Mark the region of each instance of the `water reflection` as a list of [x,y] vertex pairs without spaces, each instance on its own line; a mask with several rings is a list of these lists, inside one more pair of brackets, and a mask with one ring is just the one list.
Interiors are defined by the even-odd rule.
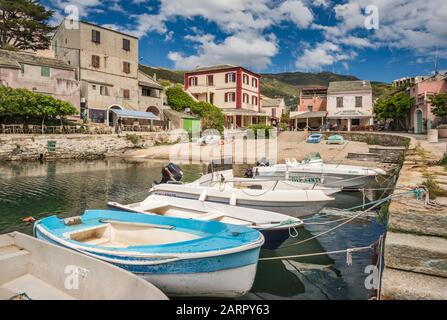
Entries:
[[[0,234],[17,230],[28,234],[32,234],[32,225],[22,223],[21,218],[32,216],[37,219],[56,214],[68,217],[78,215],[88,208],[95,209],[106,208],[107,201],[126,203],[137,202],[143,200],[154,180],[159,180],[161,168],[166,162],[158,161],[130,162],[122,160],[111,159],[94,161],[66,161],[50,163],[10,163],[0,164]],[[369,295],[363,284],[365,277],[364,268],[371,263],[370,253],[356,253],[351,267],[346,265],[346,255],[331,255],[283,260],[263,261],[259,263],[256,281],[251,293],[243,298],[252,299],[367,299]],[[275,251],[262,250],[261,257],[274,257],[324,252],[368,245],[377,240],[384,231],[384,226],[373,219],[355,221],[334,232],[301,245],[289,247]],[[330,207],[349,208],[363,203],[363,194],[358,192],[338,194]],[[297,239],[288,239],[285,246],[310,237],[328,229],[328,225],[310,225],[301,230]],[[185,181],[192,181],[198,178],[205,168],[201,165],[181,165],[185,173]],[[366,195],[366,201],[374,199],[378,194],[371,192]],[[328,217],[326,221],[341,217]]]

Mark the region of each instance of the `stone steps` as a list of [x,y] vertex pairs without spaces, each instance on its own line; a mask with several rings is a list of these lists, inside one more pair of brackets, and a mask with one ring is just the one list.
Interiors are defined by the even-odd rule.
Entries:
[[382,279],[382,283],[381,300],[443,300],[447,299],[447,278],[431,276],[417,273],[398,270],[390,268],[385,268]]
[[387,267],[408,271],[443,277],[447,277],[447,240],[443,238],[400,233],[388,232],[386,240],[385,262]]

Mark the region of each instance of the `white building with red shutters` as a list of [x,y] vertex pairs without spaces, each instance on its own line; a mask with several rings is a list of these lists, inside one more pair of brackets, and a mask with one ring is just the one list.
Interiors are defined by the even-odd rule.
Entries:
[[220,65],[208,67],[199,67],[192,71],[185,73],[184,89],[197,100],[210,103],[221,108],[226,117],[225,122],[225,127],[230,129],[241,128],[254,124],[266,124],[268,115],[262,111],[261,106],[260,84],[261,76],[242,67],[230,65]]

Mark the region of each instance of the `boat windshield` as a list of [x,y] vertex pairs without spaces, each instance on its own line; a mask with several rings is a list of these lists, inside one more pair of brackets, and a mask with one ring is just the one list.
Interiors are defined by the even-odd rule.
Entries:
[[315,152],[311,153],[303,160],[304,165],[305,164],[315,162],[321,162],[322,160],[322,158],[320,154],[321,153]]

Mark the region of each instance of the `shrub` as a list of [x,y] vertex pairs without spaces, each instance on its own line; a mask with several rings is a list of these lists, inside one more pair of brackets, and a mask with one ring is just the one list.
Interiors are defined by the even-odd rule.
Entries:
[[142,137],[136,134],[126,134],[126,139],[135,145],[138,145],[142,139]]
[[270,130],[274,129],[274,127],[270,125],[267,125],[257,124],[255,125],[250,125],[248,129],[253,131],[255,139],[257,139],[259,131],[264,131],[265,133],[265,137],[267,140],[270,136]]

